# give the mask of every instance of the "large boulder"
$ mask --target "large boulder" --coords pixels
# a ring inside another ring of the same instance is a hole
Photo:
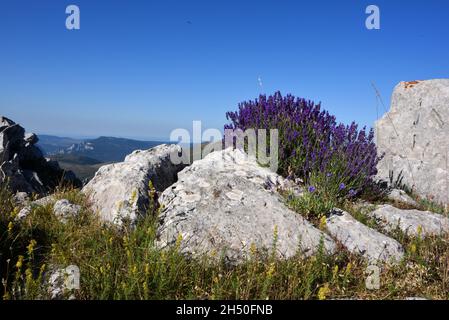
[[[427,211],[414,210],[405,210],[394,207],[390,205],[380,205],[373,211],[367,214],[377,220],[387,231],[394,231],[397,227],[405,234],[412,236],[418,236],[422,237],[431,236],[439,236],[445,234],[449,234],[449,219],[445,216]]]
[[[144,151],[140,150],[135,151],[126,157],[124,162],[116,163],[103,166],[97,171],[94,177],[82,190],[87,195],[94,209],[98,212],[103,220],[121,225],[124,219],[134,223],[137,221],[139,217],[145,214],[150,203],[149,190],[150,180],[157,192],[161,192],[177,180],[177,173],[182,170],[185,166],[184,164],[174,164],[171,160],[171,154],[177,153],[181,152],[181,147],[177,145],[170,145],[164,144]]]
[[[289,183],[281,177],[267,168],[260,167],[255,159],[248,157],[241,150],[229,148],[225,150],[214,152],[195,162],[178,174],[178,181],[163,192],[159,200],[163,208],[160,217],[160,226],[158,230],[158,246],[164,248],[178,245],[182,253],[191,256],[207,255],[218,258],[223,257],[228,263],[237,264],[249,256],[252,248],[267,252],[272,251],[274,242],[278,257],[288,258],[298,253],[309,255],[317,252],[321,242],[325,251],[332,252],[336,247],[331,238],[314,227],[301,216],[285,206],[277,191],[280,188],[288,187]]]
[[[72,172],[62,170],[57,163],[52,162],[45,158],[40,149],[35,145],[38,141],[36,134],[25,134],[24,128],[7,118],[0,116],[0,183],[8,182],[10,189],[14,192],[25,192],[29,194],[34,193],[43,194],[51,191],[61,183],[78,186],[82,185]]]
[[[403,82],[396,86],[393,93],[390,111],[383,116],[376,124],[376,137],[379,153],[385,153],[385,157],[379,164],[379,177],[387,180],[392,172],[395,180],[402,171],[403,178],[402,182],[411,187],[420,195],[424,197],[432,197],[437,201],[445,204],[449,204],[449,79]]]
[[[330,235],[337,240],[349,251],[354,254],[358,254],[367,259],[370,263],[385,262],[394,264],[400,262],[403,257],[404,253],[403,247],[400,243],[393,239],[363,224],[346,212],[335,208],[330,215],[326,222],[326,228]]]

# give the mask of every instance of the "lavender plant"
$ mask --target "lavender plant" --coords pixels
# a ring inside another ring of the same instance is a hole
[[[321,105],[311,101],[289,95],[283,96],[280,92],[276,92],[273,96],[260,95],[257,100],[240,103],[236,112],[227,112],[226,116],[230,123],[225,125],[225,129],[268,129],[279,129],[279,173],[290,178],[301,178],[310,186],[315,187],[319,193],[325,191],[340,197],[354,197],[361,194],[366,190],[373,190],[373,178],[377,171],[376,167],[380,158],[377,154],[373,130],[367,131],[365,127],[359,130],[357,124],[353,122],[349,126],[337,122],[335,116],[331,115],[326,111],[321,109]]]

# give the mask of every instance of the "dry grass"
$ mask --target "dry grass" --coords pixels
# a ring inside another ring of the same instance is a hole
[[[250,259],[237,267],[231,267],[221,262],[212,262],[206,258],[194,261],[182,256],[176,248],[164,251],[155,248],[157,216],[153,211],[134,229],[126,227],[120,228],[104,224],[90,211],[82,195],[75,190],[57,192],[57,198],[67,198],[83,207],[81,214],[63,225],[53,214],[51,205],[34,209],[23,221],[14,221],[18,210],[11,201],[11,196],[5,189],[0,190],[0,246],[1,250],[0,263],[2,283],[2,295],[4,299],[47,299],[51,297],[46,280],[53,269],[73,264],[79,266],[81,273],[81,289],[73,292],[66,292],[66,297],[73,293],[77,299],[326,299],[401,299],[412,295],[434,299],[449,299],[449,237],[423,239],[409,238],[397,233],[391,234],[406,247],[406,256],[400,265],[383,267],[381,271],[381,286],[379,290],[368,290],[365,285],[367,263],[341,248],[337,254],[330,256],[321,252],[310,258],[295,257],[286,261],[278,260],[272,255],[263,255],[254,249]],[[364,214],[354,209],[352,213],[360,218]]]

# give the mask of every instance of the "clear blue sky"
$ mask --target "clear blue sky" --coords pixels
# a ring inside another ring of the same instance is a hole
[[[202,120],[205,128],[212,127],[222,129],[226,111],[236,109],[239,101],[256,98],[260,92],[272,93],[276,90],[319,101],[342,122],[356,121],[363,125],[372,125],[376,118],[376,102],[371,80],[378,86],[388,107],[392,89],[401,80],[449,78],[449,0],[405,1],[396,0],[286,1],[216,1],[166,0],[162,1],[42,0],[0,0],[0,112],[25,126],[29,131],[70,136],[91,136],[104,135],[146,138],[167,138],[171,130],[178,127],[191,128],[192,120]],[[81,30],[71,32],[65,28],[65,7],[70,4],[78,5],[81,12]],[[365,27],[365,8],[371,3],[381,8],[381,30],[368,31]],[[263,87],[257,82],[260,75]]]

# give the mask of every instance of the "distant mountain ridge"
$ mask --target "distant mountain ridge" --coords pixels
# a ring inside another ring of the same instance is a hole
[[[142,141],[123,138],[109,137],[104,136],[94,139],[88,139],[84,140],[44,135],[39,136],[39,141],[38,145],[48,157],[57,156],[60,158],[64,155],[72,155],[71,160],[76,159],[72,156],[77,156],[97,160],[100,162],[116,162],[123,161],[126,156],[132,152],[139,149],[148,149],[164,143],[159,141]]]
[[[73,171],[82,181],[87,181],[93,177],[95,173],[101,166],[105,164],[123,161],[126,156],[136,150],[142,149],[145,150],[164,143],[157,141],[142,141],[123,138],[107,137],[101,137],[94,139],[80,139],[47,135],[38,135],[39,141],[37,145],[47,157],[58,162],[62,169]]]

